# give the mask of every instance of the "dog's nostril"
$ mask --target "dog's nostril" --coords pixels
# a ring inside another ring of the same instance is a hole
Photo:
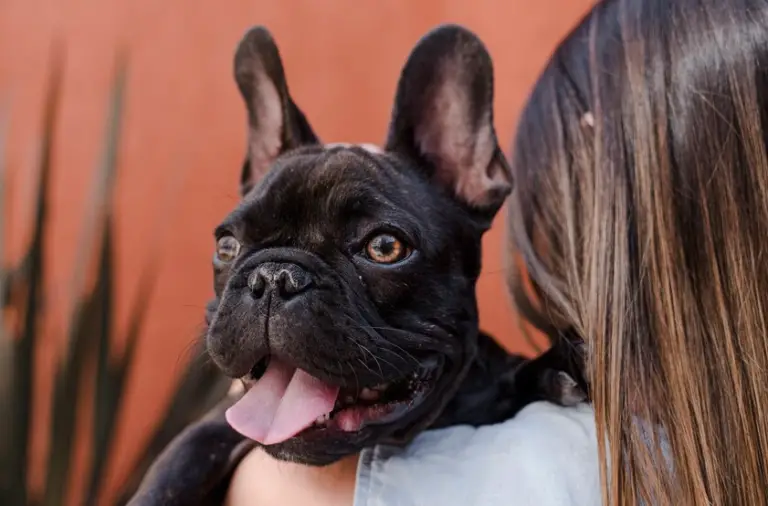
[[[263,296],[266,289],[267,281],[257,268],[249,277],[248,282],[249,289],[254,297],[259,298]]]
[[[312,278],[305,270],[297,265],[289,263],[281,263],[267,262],[256,267],[248,278],[248,286],[252,294],[256,298],[264,297],[265,293],[274,291],[279,297],[287,299],[297,295],[309,289],[312,285]]]
[[[311,286],[311,279],[307,273],[302,270],[290,271],[287,269],[283,269],[278,273],[277,287],[281,296],[288,297],[301,293]]]

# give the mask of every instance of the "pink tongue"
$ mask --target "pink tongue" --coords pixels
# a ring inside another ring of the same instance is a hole
[[[248,438],[266,445],[276,444],[289,439],[308,427],[319,417],[332,411],[340,388],[329,385],[301,370],[292,367],[272,357],[264,375],[239,401],[227,410],[226,417],[229,424],[237,431]]]

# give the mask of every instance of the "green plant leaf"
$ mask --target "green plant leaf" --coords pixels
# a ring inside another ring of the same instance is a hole
[[[44,280],[43,257],[45,242],[52,155],[60,96],[63,61],[60,53],[55,51],[44,111],[37,190],[31,240],[27,253],[14,277],[14,296],[19,298],[12,303],[18,311],[20,325],[12,346],[12,361],[14,365],[11,381],[11,402],[12,406],[10,468],[8,473],[11,487],[7,505],[28,505],[26,485],[27,481],[31,410],[34,387],[34,352],[38,337]]]
[[[0,315],[0,438],[0,506],[60,506],[66,500],[73,454],[78,410],[84,401],[81,386],[92,371],[95,381],[91,466],[85,497],[86,506],[96,506],[113,444],[117,415],[122,402],[126,379],[134,361],[138,340],[144,325],[158,268],[158,261],[150,262],[142,275],[130,315],[123,354],[118,358],[113,356],[112,342],[114,310],[114,224],[112,218],[112,196],[116,170],[126,78],[126,59],[120,55],[108,112],[102,160],[96,174],[96,183],[83,229],[84,234],[73,270],[71,319],[67,334],[67,346],[54,374],[54,391],[51,397],[50,441],[43,498],[30,497],[26,488],[27,480],[30,417],[34,388],[34,356],[43,315],[43,291],[45,282],[43,256],[46,247],[48,199],[51,173],[51,160],[60,95],[63,60],[56,52],[45,104],[32,236],[26,253],[18,265],[6,269],[2,262],[4,230],[0,219],[0,307],[16,313],[18,324],[13,330],[13,339],[9,334]],[[200,342],[177,387],[171,402],[122,490],[118,504],[126,502],[153,460],[184,427],[211,409],[225,394],[231,384],[209,361]],[[0,214],[5,208],[3,134],[0,130]],[[94,287],[87,289],[88,274],[96,261]]]
[[[96,388],[94,404],[94,429],[92,451],[92,461],[85,502],[87,506],[96,505],[101,488],[103,476],[112,446],[117,415],[122,401],[126,377],[134,359],[138,340],[142,330],[156,278],[157,262],[152,262],[142,276],[129,319],[125,349],[121,358],[114,364],[111,356],[110,335],[108,331],[101,334],[101,338],[97,368]]]
[[[98,284],[93,296],[101,300],[102,309],[99,328],[95,335],[99,341],[94,345],[98,351],[96,367],[96,376],[94,410],[93,444],[100,452],[95,452],[91,464],[92,474],[95,469],[101,476],[102,469],[106,464],[106,459],[102,457],[105,445],[104,440],[109,438],[115,413],[102,413],[102,401],[105,395],[110,395],[105,392],[109,374],[109,364],[111,333],[111,329],[113,317],[113,274],[114,270],[113,259],[113,226],[111,217],[108,217],[103,235],[100,266],[98,277],[104,281]],[[93,483],[93,473],[89,487],[95,488],[94,495],[98,490],[98,486]],[[104,419],[111,416],[109,421]]]
[[[15,372],[13,351],[13,341],[6,331],[4,317],[4,310],[9,302],[8,277],[4,268],[5,236],[6,182],[6,166],[5,149],[7,141],[7,115],[4,108],[0,113],[0,504],[11,504],[11,491],[14,485],[11,479],[13,471],[13,426],[13,379]]]
[[[43,506],[60,506],[65,500],[70,479],[70,472],[75,434],[74,429],[78,407],[81,400],[80,389],[86,364],[95,364],[100,335],[106,333],[108,337],[112,316],[111,295],[113,280],[112,251],[112,234],[110,223],[111,198],[117,166],[117,158],[125,85],[125,69],[121,60],[111,95],[102,163],[97,172],[97,184],[91,201],[92,205],[90,220],[86,220],[85,237],[101,235],[96,282],[94,288],[89,296],[78,298],[79,294],[85,293],[84,284],[93,242],[88,239],[81,241],[83,248],[75,263],[76,275],[73,283],[75,302],[67,349],[56,373],[52,403],[51,432],[44,499]]]
[[[70,475],[70,469],[74,445],[76,415],[81,403],[80,389],[85,366],[94,361],[99,333],[107,312],[103,301],[96,295],[105,291],[104,285],[110,281],[100,278],[94,291],[80,309],[71,330],[69,345],[65,357],[59,365],[54,378],[54,388],[50,429],[50,436],[44,505],[53,506],[63,504],[66,496]]]

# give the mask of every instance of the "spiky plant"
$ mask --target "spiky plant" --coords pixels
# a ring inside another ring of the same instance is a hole
[[[112,88],[100,163],[84,228],[85,238],[73,269],[73,303],[66,332],[67,345],[56,366],[48,427],[50,444],[46,464],[44,489],[41,494],[32,494],[27,487],[31,408],[36,391],[34,358],[45,316],[42,304],[47,279],[43,259],[49,235],[47,215],[52,166],[51,152],[56,133],[63,65],[60,58],[55,60],[45,103],[31,239],[22,260],[12,267],[0,261],[0,298],[0,352],[0,504],[4,506],[58,506],[64,504],[70,483],[75,436],[75,423],[78,410],[89,401],[93,406],[93,432],[90,436],[91,462],[84,493],[84,505],[95,506],[102,492],[103,474],[113,446],[116,417],[122,401],[126,378],[134,359],[136,348],[146,317],[147,305],[155,277],[155,265],[147,265],[132,308],[123,353],[118,357],[112,348],[114,307],[114,230],[112,196],[115,180],[126,79],[126,59],[120,59]],[[114,502],[124,504],[151,461],[180,429],[207,410],[226,391],[227,383],[196,351],[195,358],[185,371],[168,409]],[[6,209],[6,197],[3,143],[5,137],[0,130],[0,213]],[[4,215],[0,214],[0,252],[4,251],[5,242]],[[88,399],[81,387],[85,380],[95,385],[93,397]]]

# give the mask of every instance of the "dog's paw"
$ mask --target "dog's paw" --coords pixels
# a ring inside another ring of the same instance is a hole
[[[581,340],[563,338],[558,341],[548,350],[537,358],[528,361],[517,370],[513,378],[515,395],[520,399],[519,404],[524,404],[536,401],[547,401],[563,406],[574,406],[581,403],[590,401],[589,386],[586,380],[585,369],[586,347]]]
[[[540,386],[542,394],[545,400],[564,406],[574,406],[587,401],[588,397],[585,391],[574,378],[564,371],[548,370],[543,371],[540,381]]]
[[[127,506],[200,506],[212,504],[222,504],[232,473],[239,462],[253,448],[253,443],[232,429],[224,418],[224,411],[241,395],[237,383],[233,383],[230,395],[200,419],[185,428],[158,456],[149,468],[138,488],[127,502]]]

